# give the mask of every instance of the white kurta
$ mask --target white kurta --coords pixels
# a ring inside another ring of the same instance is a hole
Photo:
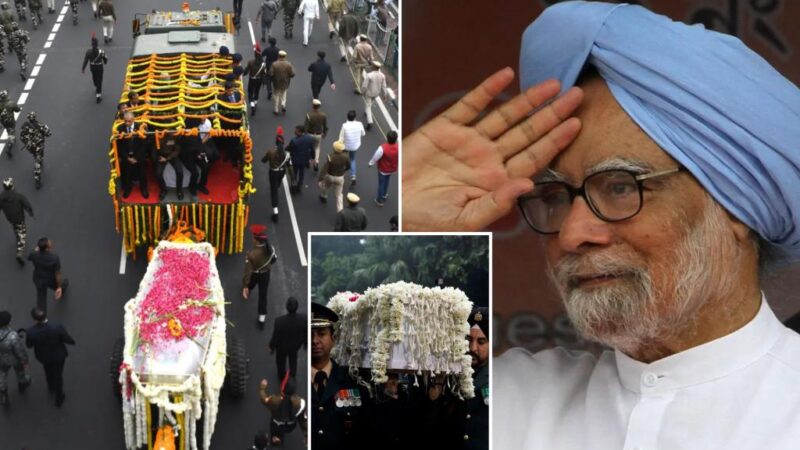
[[[669,450],[692,449],[746,450],[763,449],[776,450],[800,448],[800,336],[782,325],[764,300],[755,318],[741,329],[716,340],[649,364],[638,362],[619,352],[606,351],[598,359],[585,352],[571,352],[558,348],[533,354],[521,349],[512,349],[494,361],[492,445],[494,449],[559,450]]]

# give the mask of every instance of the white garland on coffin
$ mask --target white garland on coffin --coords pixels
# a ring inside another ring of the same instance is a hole
[[[125,304],[125,345],[123,353],[123,366],[120,371],[120,383],[122,387],[122,403],[126,448],[135,449],[147,443],[148,431],[146,421],[146,410],[149,404],[154,404],[170,412],[186,414],[184,433],[192,435],[186,437],[192,450],[197,449],[194,433],[195,427],[194,420],[204,418],[202,449],[208,450],[216,421],[219,404],[219,394],[225,379],[226,345],[226,323],[224,307],[224,295],[215,261],[214,247],[208,243],[189,244],[161,241],[155,250],[152,259],[142,280],[136,297]],[[159,254],[162,249],[180,249],[198,252],[209,259],[208,301],[213,303],[216,314],[208,331],[209,343],[205,358],[198,373],[190,375],[180,384],[168,384],[144,383],[133,369],[136,350],[137,308],[144,299],[152,286],[159,281],[154,277],[161,264]],[[176,396],[181,396],[181,401],[176,401]],[[126,395],[129,389],[132,395]]]
[[[332,297],[327,306],[339,315],[336,343],[332,351],[333,359],[349,366],[354,376],[360,367],[371,368],[373,383],[384,383],[388,380],[387,371],[412,371],[416,373],[445,374],[457,377],[458,385],[456,391],[465,398],[474,397],[473,372],[466,337],[469,333],[468,317],[473,306],[463,291],[450,287],[427,288],[413,283],[396,282],[368,289],[363,295],[350,292],[341,292]]]

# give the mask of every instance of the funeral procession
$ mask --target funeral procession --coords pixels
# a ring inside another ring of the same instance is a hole
[[[0,2],[0,208],[7,223],[0,250],[0,449],[214,449],[317,448],[310,435],[308,269],[308,232],[397,232],[398,211],[399,6],[394,2],[355,0],[136,0],[17,0]]]

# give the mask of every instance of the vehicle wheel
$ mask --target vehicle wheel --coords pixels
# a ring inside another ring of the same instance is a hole
[[[109,375],[112,385],[113,391],[116,397],[121,398],[121,386],[119,382],[119,368],[123,362],[124,338],[120,337],[115,341],[110,359],[109,371]]]
[[[226,371],[226,376],[223,388],[234,398],[240,398],[244,396],[246,392],[247,383],[249,378],[249,360],[244,343],[239,337],[232,336],[228,339],[227,346]]]

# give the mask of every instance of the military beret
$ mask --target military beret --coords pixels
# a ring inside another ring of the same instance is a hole
[[[266,230],[267,232],[267,226],[260,224],[253,224],[250,226],[250,230],[254,238],[259,240],[263,240],[267,239]]]

